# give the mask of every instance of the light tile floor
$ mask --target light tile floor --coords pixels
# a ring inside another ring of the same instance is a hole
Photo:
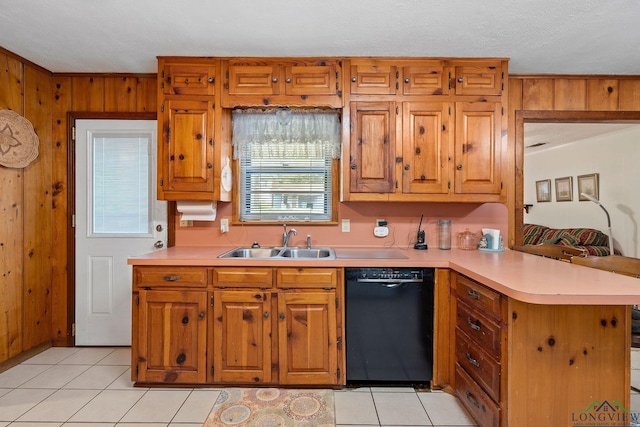
[[[219,394],[220,388],[134,388],[129,378],[130,348],[56,348],[49,349],[26,361],[0,374],[0,427],[115,427],[201,427]],[[472,421],[455,397],[443,392],[417,392],[411,388],[390,388],[364,387],[355,389],[349,388],[334,392],[337,427],[473,426]],[[640,390],[640,351],[632,349],[632,385]],[[632,390],[632,410],[640,412],[640,394]]]

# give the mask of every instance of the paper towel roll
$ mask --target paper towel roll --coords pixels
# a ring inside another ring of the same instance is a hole
[[[216,219],[216,201],[177,201],[177,209],[181,214],[181,220],[211,221]]]

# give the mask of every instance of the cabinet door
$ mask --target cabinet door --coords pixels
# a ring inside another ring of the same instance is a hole
[[[262,383],[271,381],[271,357],[270,294],[265,292],[235,291],[214,291],[214,367],[213,378],[215,382],[229,382]]]
[[[456,64],[454,68],[455,72],[455,93],[458,95],[500,95],[503,90],[503,76],[501,62],[490,62],[488,63],[466,63]]]
[[[448,193],[450,179],[449,175],[451,167],[449,157],[453,150],[450,138],[452,130],[450,124],[451,120],[450,103],[406,102],[403,105],[403,171],[402,184],[404,193]]]
[[[286,95],[302,96],[323,95],[334,95],[337,93],[336,80],[336,68],[334,63],[328,63],[324,65],[287,66],[285,70],[285,91]]]
[[[175,63],[167,62],[161,72],[163,77],[162,86],[163,93],[167,94],[190,95],[215,95],[215,85],[216,67],[214,62],[210,65],[183,63]]]
[[[407,66],[402,67],[402,81],[403,95],[440,95],[449,93],[448,82],[445,76],[443,61],[435,61],[432,63]]]
[[[494,102],[458,102],[456,106],[456,125],[455,158],[456,169],[455,192],[467,194],[500,194],[502,190],[501,173],[502,144],[501,133],[501,104]]]
[[[237,63],[233,61],[229,61],[227,71],[228,79],[227,83],[229,95],[278,95],[280,92],[280,77],[281,68],[275,64],[255,64]]]
[[[351,102],[351,118],[352,124],[350,154],[350,191],[356,193],[360,192],[379,193],[388,193],[393,191],[394,185],[393,173],[395,144],[396,121],[395,102]]]
[[[142,382],[181,383],[204,383],[206,379],[206,332],[207,294],[203,291],[187,291],[141,290],[139,294],[138,309],[138,352],[137,357],[138,381]]]
[[[214,107],[212,101],[195,100],[171,99],[164,102],[163,131],[162,145],[159,150],[159,157],[161,176],[159,180],[162,192],[213,192],[214,172],[213,166],[214,160]]]
[[[397,80],[398,74],[397,67],[389,62],[381,61],[365,61],[351,60],[350,87],[350,93],[353,95],[395,95],[398,83]]]
[[[278,295],[279,374],[281,384],[338,384],[338,379],[337,333],[336,324],[335,292],[300,292],[296,293],[284,292]]]

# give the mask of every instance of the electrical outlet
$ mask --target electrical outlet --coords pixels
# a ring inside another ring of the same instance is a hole
[[[191,220],[180,220],[180,224],[179,222],[180,227],[193,227],[193,221]]]
[[[229,222],[228,218],[222,218],[220,221],[220,229],[222,233],[227,233],[229,230]]]
[[[342,232],[350,232],[350,219],[342,219]]]

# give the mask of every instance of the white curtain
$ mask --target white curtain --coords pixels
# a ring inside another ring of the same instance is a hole
[[[334,110],[310,109],[312,110],[298,109],[294,110],[278,108],[279,109],[238,109],[233,111],[233,133],[232,142],[234,150],[234,159],[240,159],[249,156],[257,156],[263,158],[287,158],[291,156],[299,158],[316,158],[329,157],[333,159],[340,158],[341,135],[340,117],[338,111]]]

